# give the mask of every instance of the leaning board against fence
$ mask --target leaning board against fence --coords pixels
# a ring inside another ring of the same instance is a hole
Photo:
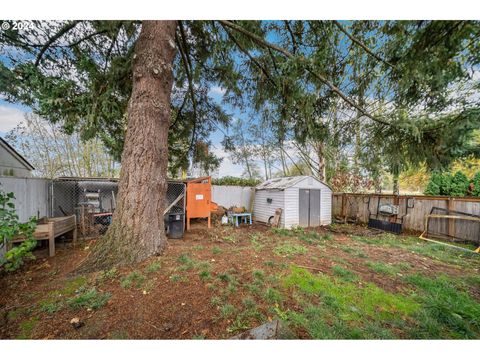
[[[480,198],[476,197],[456,197],[438,196],[406,195],[396,196],[388,194],[365,194],[335,193],[333,196],[333,216],[338,219],[345,219],[362,223],[368,223],[369,217],[377,212],[377,207],[386,204],[394,204],[398,205],[398,218],[403,218],[403,229],[406,230],[422,232],[425,230],[425,222],[426,216],[433,212],[444,213],[447,211],[437,209],[445,209],[451,212],[458,212],[475,216],[480,216]],[[478,223],[470,221],[465,221],[452,219],[451,221],[443,220],[433,221],[429,230],[433,233],[446,234],[449,238],[460,239],[467,239],[473,242],[478,241],[480,236],[480,231]]]

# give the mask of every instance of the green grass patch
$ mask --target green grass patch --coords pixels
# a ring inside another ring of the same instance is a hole
[[[237,241],[236,237],[232,234],[232,235],[225,236],[223,237],[223,241],[227,242],[228,243],[236,243]]]
[[[88,308],[93,309],[97,309],[103,307],[107,303],[111,296],[111,293],[104,293],[98,292],[95,288],[91,288],[80,293],[76,296],[68,300],[67,299],[67,304],[73,309]]]
[[[216,246],[215,245],[212,249],[212,254],[217,255],[222,253],[222,249],[220,247]]]
[[[274,288],[270,287],[266,289],[264,296],[265,300],[266,300],[271,303],[277,304],[282,302],[283,298],[283,297],[280,291]]]
[[[300,240],[307,243],[308,244],[314,244],[320,241],[323,238],[316,232],[312,231],[308,231],[303,233],[298,236],[299,240]]]
[[[62,309],[64,305],[63,302],[49,299],[44,300],[40,301],[39,305],[40,311],[45,312],[49,314],[52,314]]]
[[[480,305],[468,292],[468,283],[465,279],[451,278],[444,275],[430,278],[418,274],[407,276],[403,280],[416,288],[411,295],[388,292],[370,283],[359,286],[346,281],[342,277],[334,278],[322,274],[314,275],[304,269],[292,267],[289,275],[284,278],[284,286],[301,294],[294,296],[302,309],[298,311],[286,310],[288,311],[277,310],[292,326],[305,329],[312,338],[333,339],[384,339],[401,337],[427,339],[477,339],[480,334]],[[400,268],[399,264],[395,264],[393,268]],[[384,267],[379,267],[381,272],[385,271]],[[370,264],[377,269],[378,264]]]
[[[295,255],[307,253],[308,249],[303,246],[291,243],[285,243],[275,247],[273,250],[274,253],[279,256],[286,256],[290,257]]]
[[[111,280],[115,279],[118,275],[118,272],[116,268],[114,266],[113,268],[106,270],[101,271],[99,276],[98,279],[101,282],[108,281],[106,280]]]
[[[38,319],[39,318],[35,317],[30,319],[22,321],[19,325],[19,328],[20,332],[17,336],[17,339],[30,339],[34,328],[38,322]]]
[[[363,250],[352,247],[346,246],[340,246],[340,249],[346,253],[358,258],[366,258],[368,257]]]
[[[382,234],[377,236],[357,236],[351,235],[350,238],[355,241],[361,242],[366,244],[378,246],[393,247],[401,248],[408,251],[437,260],[453,264],[469,267],[480,266],[480,259],[478,255],[453,249],[446,246],[421,240],[416,237],[406,236],[401,236],[390,234]]]
[[[197,261],[191,258],[187,255],[186,254],[182,254],[177,260],[181,265],[178,269],[181,271],[186,271],[194,269],[205,270],[210,270],[212,266],[211,262],[205,261]]]
[[[423,308],[418,319],[419,329],[415,332],[425,338],[469,338],[471,339],[478,338],[480,334],[480,304],[459,286],[458,280],[443,275],[433,278],[426,277],[416,273],[405,278],[405,281],[416,286],[418,290],[415,295],[417,301],[423,304]]]
[[[237,292],[237,288],[236,283],[232,282],[230,282],[225,289],[226,293],[229,295],[233,294]]]
[[[168,278],[173,282],[188,282],[188,278],[179,274],[173,274]]]
[[[437,260],[444,262],[462,266],[469,267],[480,266],[480,257],[476,254],[466,252],[459,250],[454,249],[447,246],[442,245],[424,241],[419,242],[419,240],[413,237],[412,241],[413,245],[412,245],[407,249],[421,255]]]
[[[22,313],[23,312],[22,309],[15,309],[7,312],[6,317],[8,321],[13,321],[17,319]]]
[[[212,277],[210,271],[206,270],[201,270],[199,274],[199,278],[203,281],[207,281],[211,279]]]
[[[402,262],[394,264],[398,269],[403,270],[408,270],[412,268],[413,267],[410,263],[406,262]]]
[[[133,287],[138,289],[142,287],[145,281],[145,276],[138,271],[132,271],[132,272],[125,276],[120,283],[121,287],[125,288],[129,288]]]
[[[212,266],[212,264],[210,262],[206,261],[199,261],[195,263],[195,268],[201,270],[207,271],[211,270]]]
[[[368,267],[375,272],[380,274],[393,275],[397,274],[400,270],[398,266],[387,264],[379,262],[374,262],[368,261],[364,264]]]
[[[77,290],[86,285],[87,281],[87,277],[80,276],[66,282],[65,286],[61,289],[59,290],[59,294],[66,296],[73,295]]]
[[[261,287],[258,283],[254,282],[254,283],[245,284],[244,286],[248,291],[254,295],[259,296],[260,296],[261,292]]]
[[[145,269],[147,273],[151,273],[156,272],[161,268],[161,265],[160,261],[155,261],[151,263]]]
[[[286,315],[288,322],[293,326],[305,328],[311,337],[315,339],[390,339],[394,337],[390,330],[378,325],[377,323],[356,324],[355,326],[339,319],[332,315],[329,310],[318,306],[309,305],[301,312],[288,311]]]
[[[283,228],[271,228],[271,232],[276,235],[285,236],[291,236],[295,235],[293,231]]]
[[[247,309],[257,308],[256,307],[257,305],[255,300],[251,297],[247,297],[242,300],[242,302],[243,306]]]
[[[392,234],[386,233],[382,233],[384,234],[373,236],[359,236],[353,235],[349,237],[353,240],[357,241],[371,245],[384,246],[396,247],[400,247],[411,242],[405,237],[399,236]]]
[[[213,306],[220,306],[223,302],[221,298],[217,296],[213,296],[210,301]]]
[[[336,256],[331,256],[333,257],[330,257],[333,262],[337,264],[349,265],[349,263],[345,258]]]
[[[351,282],[356,281],[358,280],[358,276],[356,274],[349,270],[343,267],[338,265],[335,265],[331,267],[331,269],[334,275],[339,277],[346,281]]]
[[[177,260],[181,265],[179,268],[181,271],[185,271],[193,269],[195,266],[195,261],[185,254],[180,255]]]
[[[402,295],[389,293],[377,287],[376,285],[369,283],[362,287],[340,280],[336,280],[324,275],[314,275],[304,269],[292,267],[290,275],[285,278],[284,282],[287,287],[293,287],[301,291],[306,294],[319,296],[323,305],[333,311],[339,319],[346,321],[365,321],[368,319],[375,321],[386,321],[401,317],[410,315],[419,309],[419,304],[411,298]]]
[[[265,274],[263,270],[257,269],[253,269],[252,271],[252,275],[254,279],[261,281],[263,281],[265,278]]]
[[[246,330],[250,328],[249,322],[241,316],[240,315],[235,318],[235,319],[232,323],[232,324],[227,327],[227,332],[234,333],[240,332]]]
[[[329,233],[325,233],[327,234],[322,235],[321,239],[324,241],[330,241],[334,239],[333,235]]]
[[[225,304],[219,307],[221,308],[219,309],[222,317],[227,318],[233,315],[236,311],[236,309],[234,305],[230,304]]]
[[[235,276],[227,272],[223,273],[221,273],[217,275],[218,279],[219,279],[224,282],[229,283],[236,282],[236,280]]]

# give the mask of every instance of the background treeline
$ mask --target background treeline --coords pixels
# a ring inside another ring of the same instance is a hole
[[[448,173],[433,173],[427,186],[425,192],[426,195],[437,195],[460,196],[480,196],[480,172],[477,172],[470,180],[462,171],[458,171],[454,174]]]

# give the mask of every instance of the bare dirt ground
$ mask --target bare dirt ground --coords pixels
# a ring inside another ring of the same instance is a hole
[[[368,236],[369,230],[359,226],[349,226],[349,230],[322,228],[313,229],[323,241],[307,242],[300,237],[288,236],[261,225],[245,226],[236,229],[231,227],[217,227],[209,230],[200,222],[181,240],[170,240],[162,256],[149,259],[136,267],[115,269],[108,274],[102,273],[78,274],[76,268],[87,255],[94,240],[64,247],[60,246],[55,257],[49,258],[39,253],[36,260],[29,263],[17,273],[0,276],[0,338],[73,339],[157,339],[228,338],[248,328],[254,327],[274,318],[280,301],[282,308],[295,309],[300,307],[293,294],[287,288],[279,301],[275,288],[281,287],[281,279],[293,264],[305,268],[312,272],[335,276],[335,266],[347,267],[363,282],[371,282],[388,292],[403,293],[409,292],[409,285],[402,281],[403,276],[418,272],[434,277],[440,274],[455,276],[479,276],[479,262],[473,259],[469,267],[438,260],[401,247],[372,245],[352,238],[351,233]],[[71,306],[71,300],[87,289],[94,289],[100,294],[110,294],[109,300],[100,306]],[[397,277],[375,272],[367,265],[367,261],[402,266]],[[124,280],[134,272],[140,279],[136,285],[127,285]],[[82,326],[75,328],[71,323],[72,318],[78,318]],[[480,300],[480,290],[473,288],[470,294]],[[296,336],[300,338],[309,337],[299,329]],[[286,244],[284,248],[278,248],[279,244]]]

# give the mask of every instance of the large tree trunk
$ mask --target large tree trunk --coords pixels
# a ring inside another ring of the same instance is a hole
[[[128,123],[122,159],[117,206],[112,223],[105,236],[98,241],[86,265],[92,268],[106,268],[116,265],[123,265],[140,261],[152,255],[160,253],[166,244],[163,215],[166,186],[168,151],[167,139],[170,120],[170,99],[173,80],[173,71],[172,66],[175,54],[175,21],[144,21],[135,49],[133,64],[133,86],[128,108]]]
[[[399,188],[399,173],[400,175],[399,166],[394,164],[392,173],[393,177],[393,194],[398,196],[400,191]]]
[[[318,179],[322,181],[326,181],[326,166],[324,150],[324,144],[320,141],[317,146],[318,166]]]
[[[398,174],[394,174],[393,179],[393,195],[399,195],[399,179]]]

